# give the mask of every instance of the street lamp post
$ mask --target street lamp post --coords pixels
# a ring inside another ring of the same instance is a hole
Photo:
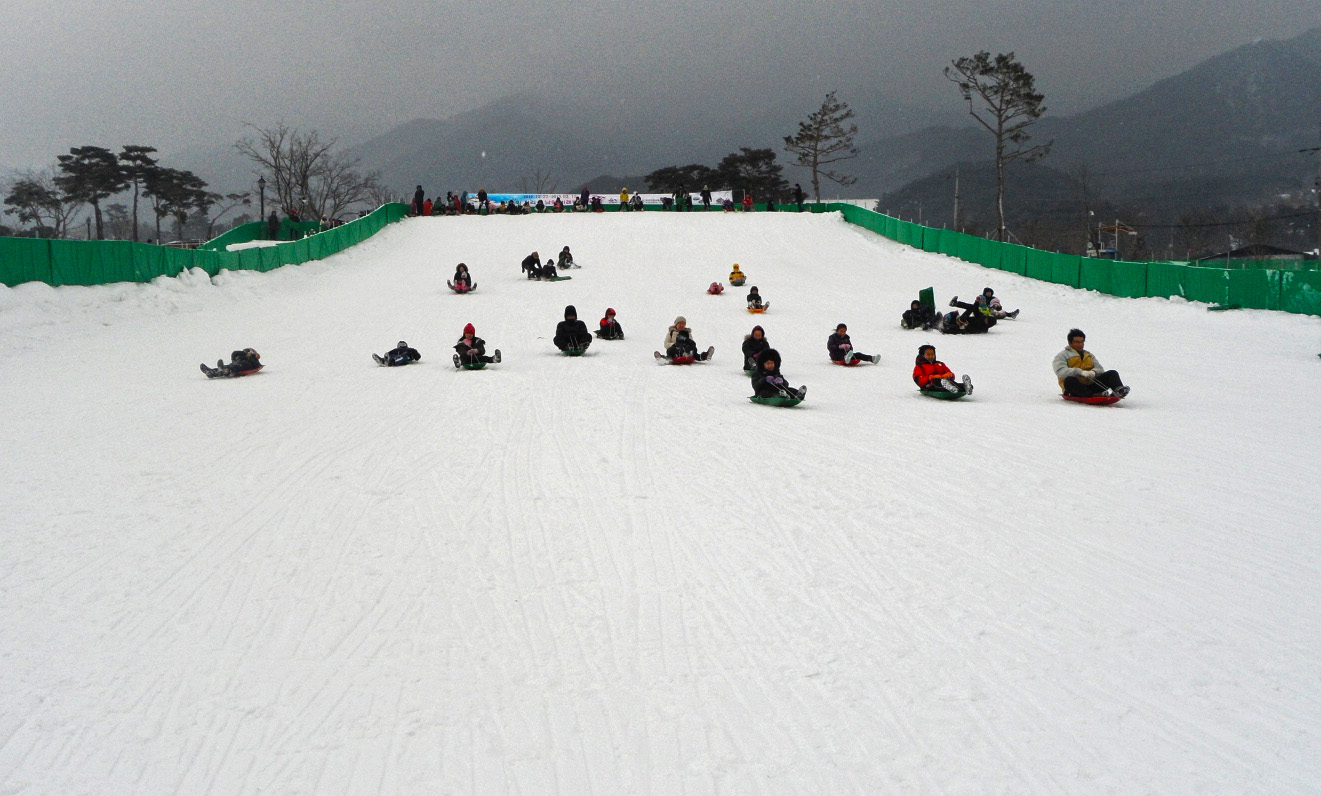
[[[266,184],[264,175],[260,176],[258,181],[260,201],[260,210],[259,212],[262,223],[265,223],[266,217],[264,210],[264,192]]]

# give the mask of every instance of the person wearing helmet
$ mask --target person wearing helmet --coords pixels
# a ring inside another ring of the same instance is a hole
[[[583,321],[577,319],[576,308],[572,305],[567,305],[564,310],[564,320],[558,323],[553,340],[554,345],[561,351],[579,351],[586,350],[592,341],[592,337]]]
[[[605,315],[599,322],[599,328],[595,333],[598,338],[606,340],[623,340],[624,336],[621,326],[616,319],[616,311],[612,308],[607,308]]]
[[[493,356],[487,356],[485,352],[485,341],[475,335],[475,326],[469,322],[463,329],[463,334],[454,346],[456,353],[452,356],[456,368],[466,364],[487,363],[499,363],[501,359],[500,350],[496,349]]]
[[[404,341],[399,341],[396,347],[382,356],[373,353],[372,357],[379,365],[391,367],[408,365],[420,361],[420,354],[417,350],[412,348]]]
[[[936,359],[936,351],[933,345],[925,344],[919,347],[912,377],[919,390],[925,392],[942,392],[971,394],[973,387],[969,376],[965,375],[961,381],[956,380],[955,374],[942,362]]]

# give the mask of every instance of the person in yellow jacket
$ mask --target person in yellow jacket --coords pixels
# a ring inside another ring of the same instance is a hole
[[[746,282],[746,277],[744,273],[740,271],[740,266],[734,263],[732,271],[729,276],[729,281],[732,286],[741,286]]]
[[[619,196],[620,206],[620,211],[628,211],[632,209],[629,203],[630,199],[630,195],[627,187],[623,187]]]
[[[1121,397],[1127,396],[1131,388],[1124,385],[1117,371],[1106,369],[1085,347],[1085,334],[1075,327],[1068,332],[1068,346],[1054,357],[1052,365],[1064,395],[1079,397],[1092,397],[1112,392]]]

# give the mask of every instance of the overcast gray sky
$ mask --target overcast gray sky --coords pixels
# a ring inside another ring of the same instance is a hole
[[[1073,112],[1124,95],[1256,38],[1289,38],[1321,23],[1319,0],[1257,0],[1235,3],[1194,0],[1007,0],[972,2],[895,0],[769,1],[490,0],[462,2],[387,0],[290,3],[251,0],[106,2],[102,0],[4,0],[0,5],[0,167],[31,167],[49,163],[71,146],[90,143],[116,148],[127,143],[153,144],[164,152],[231,142],[241,134],[243,120],[265,125],[281,119],[339,135],[346,145],[416,117],[443,118],[517,91],[547,89],[607,92],[626,103],[719,105],[736,114],[783,93],[856,82],[861,74],[879,94],[918,105],[957,104],[956,92],[940,74],[949,59],[977,51],[1013,51],[1035,76],[1052,114]]]

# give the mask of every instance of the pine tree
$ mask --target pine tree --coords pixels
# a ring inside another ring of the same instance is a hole
[[[847,103],[837,100],[835,91],[831,91],[826,96],[821,107],[804,121],[799,122],[799,129],[795,135],[784,137],[785,150],[795,157],[794,163],[810,170],[815,201],[820,202],[820,177],[824,176],[842,186],[854,185],[858,179],[823,168],[831,164],[856,157],[858,152],[853,142],[858,129],[855,123],[844,124],[854,117],[854,113]]]
[[[1047,154],[1053,142],[1027,147],[1030,136],[1026,130],[1045,112],[1044,95],[1035,91],[1034,78],[1015,58],[1014,53],[999,54],[992,60],[988,52],[982,51],[973,56],[960,58],[944,69],[944,75],[958,86],[973,118],[995,136],[996,196],[999,225],[996,239],[1002,241],[1008,239],[1004,210],[1004,170],[1007,163],[1017,159],[1029,162]],[[985,104],[983,108],[974,108],[974,96]]]
[[[104,239],[103,221],[100,202],[124,190],[128,185],[123,168],[114,153],[104,148],[93,146],[70,148],[70,154],[58,156],[59,168],[64,174],[54,179],[56,183],[69,199],[77,202],[90,204],[94,212],[97,240]]]

